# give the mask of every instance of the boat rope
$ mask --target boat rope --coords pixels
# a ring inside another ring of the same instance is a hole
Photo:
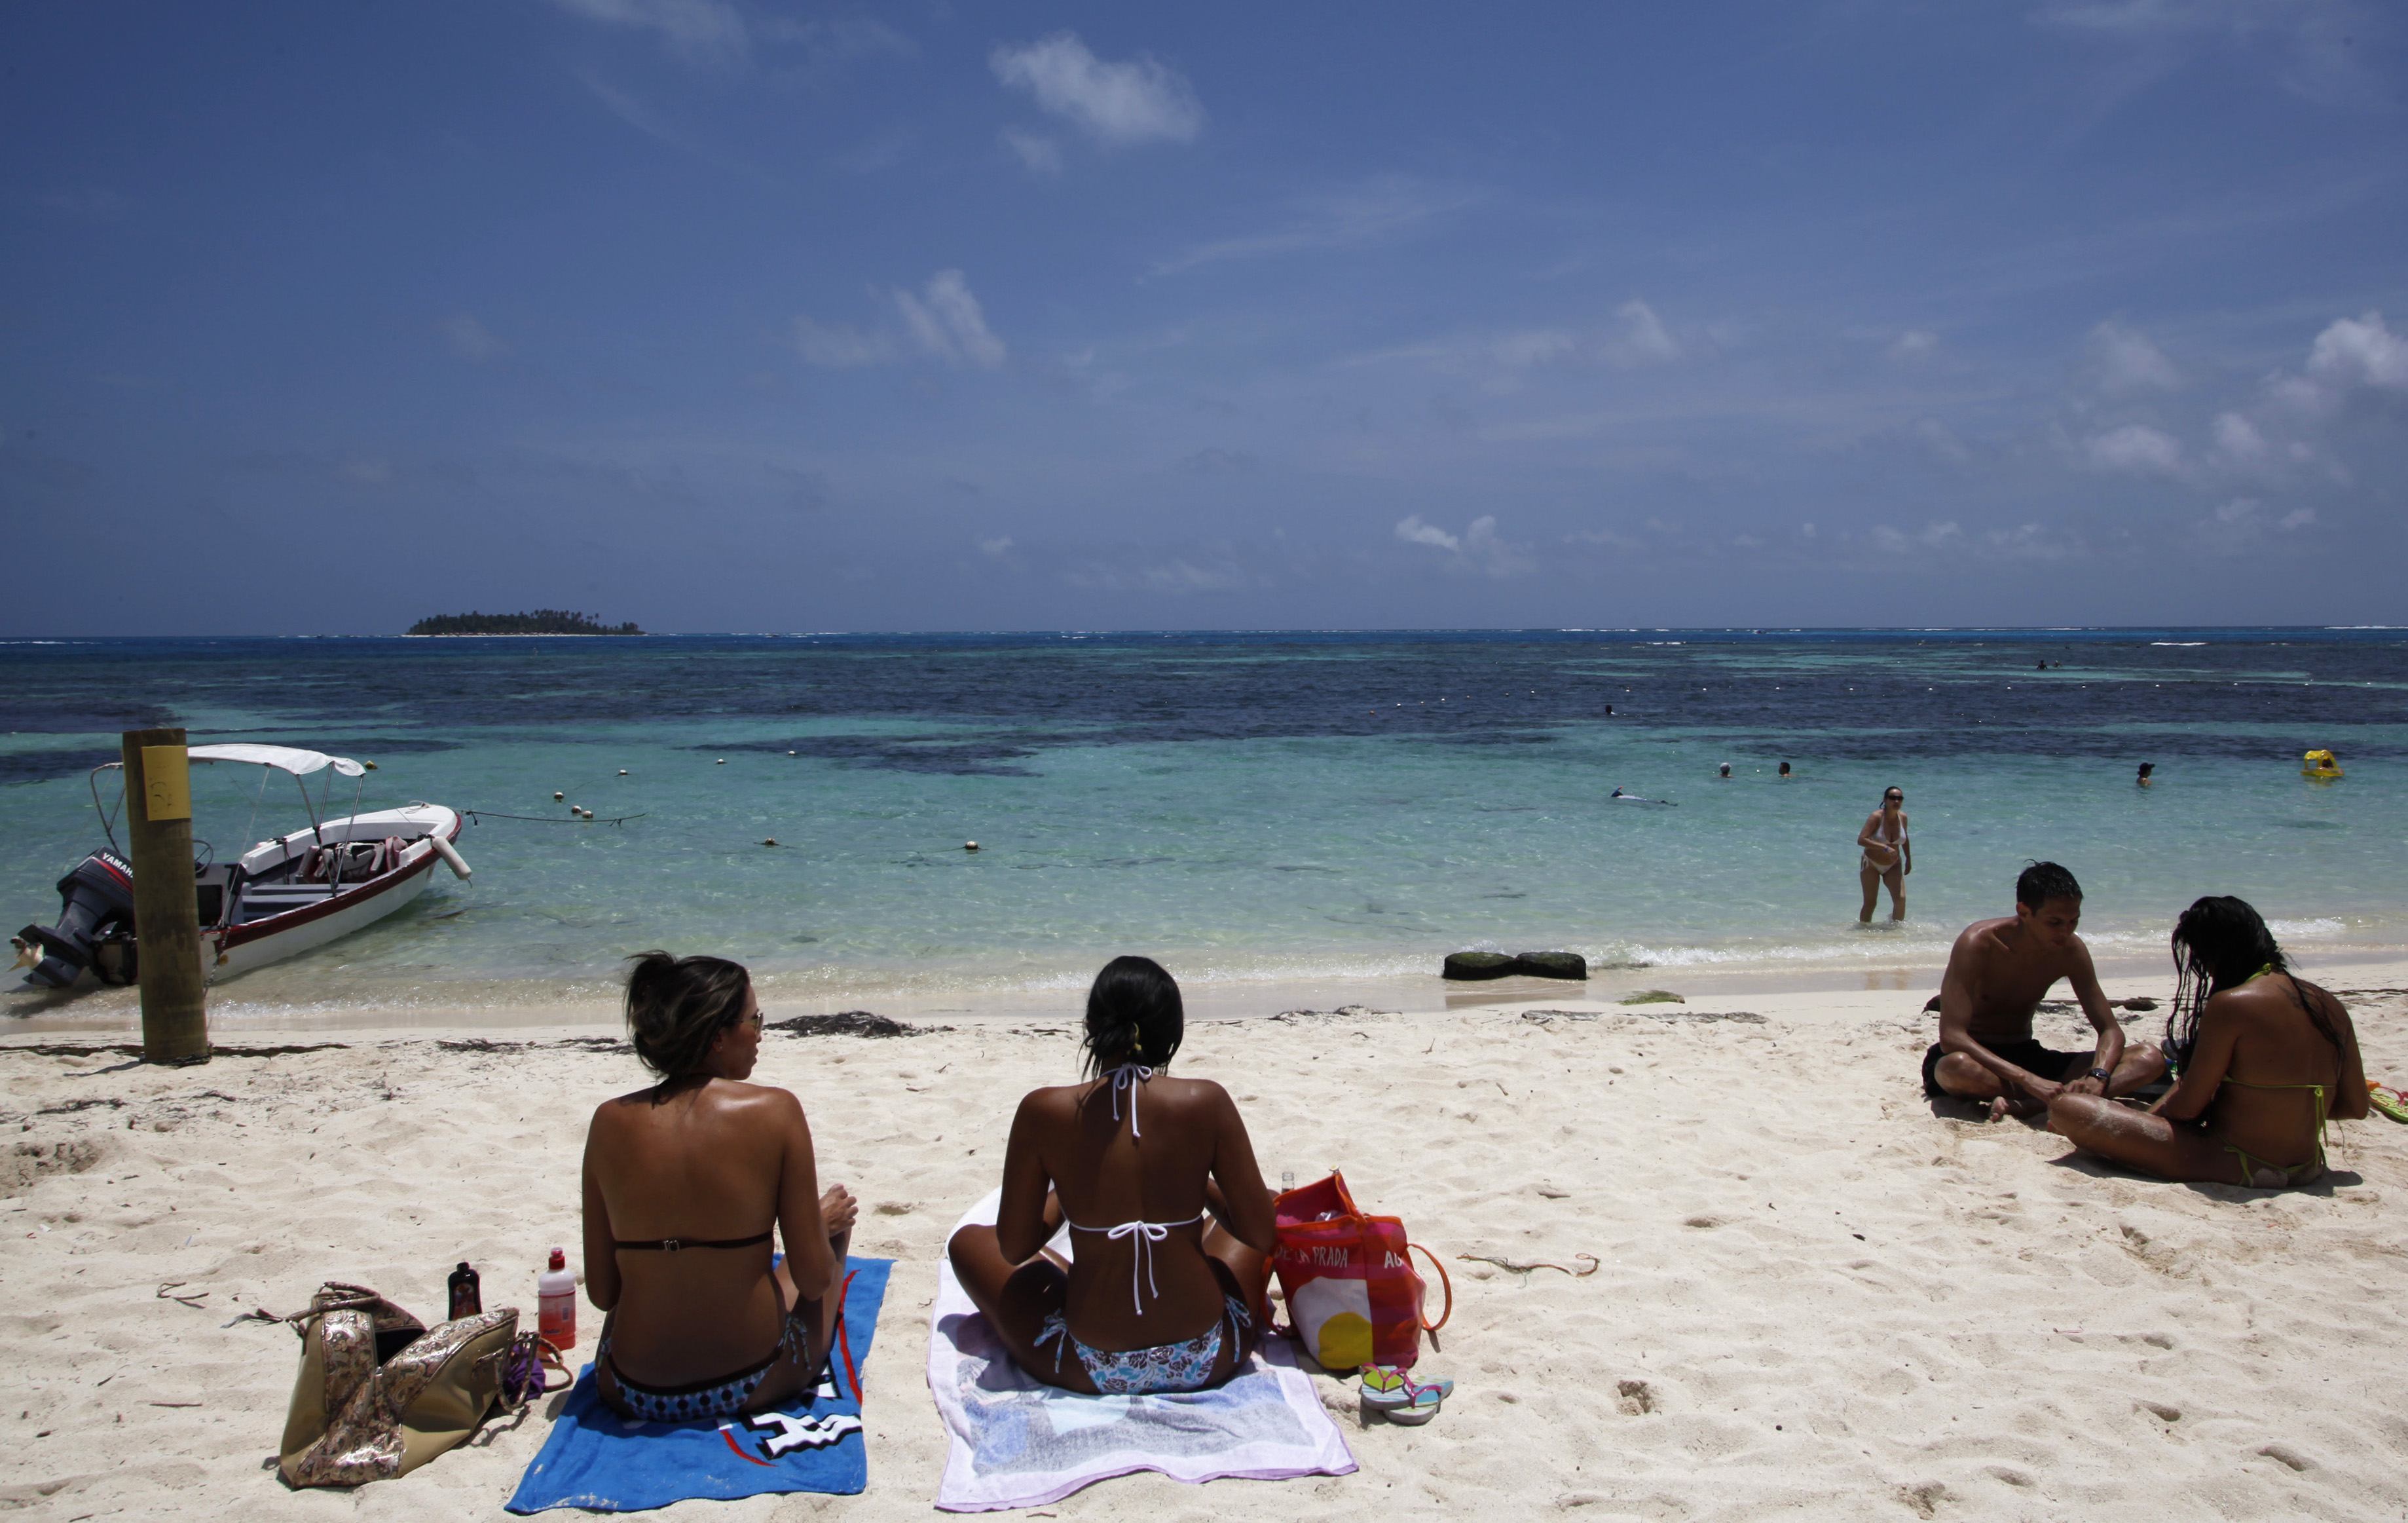
[[[595,824],[619,826],[626,821],[647,817],[646,812],[601,820],[573,819],[565,820],[550,816],[531,816],[485,811],[463,810],[461,813],[464,818],[478,823],[486,818],[541,823],[571,825],[583,825]]]

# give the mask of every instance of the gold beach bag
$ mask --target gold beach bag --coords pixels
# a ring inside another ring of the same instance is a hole
[[[432,1329],[368,1287],[329,1281],[313,1297],[309,1310],[288,1318],[303,1339],[302,1358],[280,1448],[280,1471],[292,1487],[349,1487],[404,1474],[466,1439],[486,1417],[501,1397],[502,1365],[515,1339],[518,1313],[511,1307],[445,1322]]]

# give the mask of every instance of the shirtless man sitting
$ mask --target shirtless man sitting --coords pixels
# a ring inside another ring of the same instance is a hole
[[[2071,873],[2057,864],[2038,861],[2017,878],[2015,915],[1976,922],[1963,931],[1952,948],[1941,992],[1940,1040],[1928,1050],[1922,1070],[1927,1095],[1989,1101],[1989,1119],[2042,1113],[2059,1094],[2123,1095],[2163,1077],[2163,1056],[2148,1043],[2128,1044],[2099,984],[2090,955],[2077,934],[2083,895]],[[2061,1052],[2043,1047],[2032,1036],[2032,1020],[2041,999],[2060,978],[2068,981],[2100,1037],[2094,1054]]]

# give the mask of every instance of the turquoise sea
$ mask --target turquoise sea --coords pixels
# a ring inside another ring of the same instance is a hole
[[[2029,857],[2064,861],[2088,889],[2085,931],[2105,956],[2156,956],[2173,913],[2201,892],[2248,897],[2310,960],[2408,944],[2408,635],[2392,631],[1642,631],[943,636],[706,636],[599,639],[190,639],[0,642],[0,908],[11,926],[56,917],[55,877],[104,840],[85,778],[127,726],[180,723],[200,740],[270,740],[372,759],[366,807],[423,798],[483,812],[461,838],[475,886],[450,881],[369,932],[221,986],[217,1001],[256,1012],[603,998],[618,959],[649,945],[740,957],[798,1008],[1072,999],[1102,959],[1139,950],[1242,1003],[1249,988],[1428,975],[1455,948],[1570,948],[1601,964],[1828,974],[1936,963],[1966,920],[2010,910],[2012,878]],[[1916,860],[1905,926],[1858,927],[1856,831],[1888,783],[1906,790]],[[273,777],[253,826],[256,769],[196,769],[197,832],[222,855],[304,820],[292,779]],[[2341,753],[2344,782],[2303,781],[2299,755],[2315,745]],[[51,1002],[12,992],[0,1010],[28,1013]],[[570,801],[624,825],[569,823]],[[1612,804],[1617,785],[1670,807]]]

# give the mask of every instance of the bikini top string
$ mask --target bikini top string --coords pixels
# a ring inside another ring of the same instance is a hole
[[[1152,1080],[1156,1071],[1154,1068],[1136,1061],[1130,1061],[1111,1070],[1105,1075],[1110,1085],[1113,1117],[1116,1122],[1120,1119],[1120,1094],[1125,1087],[1129,1093],[1129,1118],[1133,1139],[1141,1137],[1141,1128],[1138,1123],[1137,1099],[1140,1083]]]
[[[1133,1267],[1132,1283],[1133,1307],[1137,1315],[1144,1315],[1144,1297],[1139,1292],[1138,1271],[1142,1271],[1146,1289],[1158,1299],[1159,1293],[1154,1275],[1152,1246],[1167,1240],[1170,1228],[1202,1221],[1203,1213],[1183,1221],[1158,1223],[1136,1219],[1106,1228],[1069,1223],[1076,1230],[1102,1233],[1109,1240],[1133,1239],[1138,1261]],[[1155,1076],[1155,1068],[1133,1060],[1111,1070],[1104,1076],[1109,1084],[1115,1122],[1120,1119],[1120,1094],[1125,1087],[1129,1095],[1129,1120],[1133,1138],[1142,1137],[1138,1118],[1138,1096],[1140,1085]]]

